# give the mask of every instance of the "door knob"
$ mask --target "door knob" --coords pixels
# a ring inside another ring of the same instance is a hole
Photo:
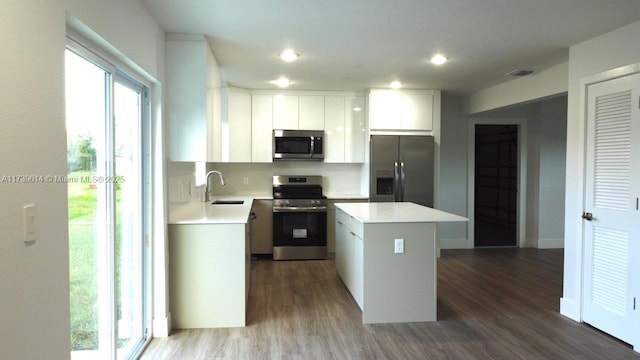
[[[593,214],[588,212],[583,212],[582,217],[584,219],[588,221],[592,221],[593,219]]]

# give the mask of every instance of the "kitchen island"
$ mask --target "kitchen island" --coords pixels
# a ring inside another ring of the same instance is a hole
[[[362,312],[363,323],[391,323],[436,321],[437,283],[436,238],[436,226],[438,222],[468,221],[466,218],[408,202],[395,202],[393,203],[336,203],[336,271],[352,295]]]
[[[169,287],[172,327],[180,329],[195,328],[241,327],[246,325],[246,306],[249,292],[251,251],[250,246],[250,216],[253,198],[221,198],[204,203],[198,202],[189,202],[171,205],[168,230],[169,240]],[[216,200],[224,204],[211,205]],[[242,204],[230,204],[241,200]]]

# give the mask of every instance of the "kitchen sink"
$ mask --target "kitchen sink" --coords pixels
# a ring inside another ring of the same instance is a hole
[[[240,205],[244,203],[244,200],[217,200],[211,203],[213,205]]]

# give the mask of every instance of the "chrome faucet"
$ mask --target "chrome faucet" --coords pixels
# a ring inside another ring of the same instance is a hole
[[[216,173],[220,178],[221,185],[224,186],[225,182],[221,172],[214,170],[210,171],[206,174],[205,192],[204,197],[204,202],[208,202],[210,199],[210,194],[211,192],[209,188],[209,178],[211,174]]]

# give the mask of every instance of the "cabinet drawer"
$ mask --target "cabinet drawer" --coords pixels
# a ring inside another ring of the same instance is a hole
[[[358,220],[339,209],[336,209],[336,216],[337,220],[341,223],[348,229],[361,239],[363,239],[363,226],[362,222],[358,221]]]

